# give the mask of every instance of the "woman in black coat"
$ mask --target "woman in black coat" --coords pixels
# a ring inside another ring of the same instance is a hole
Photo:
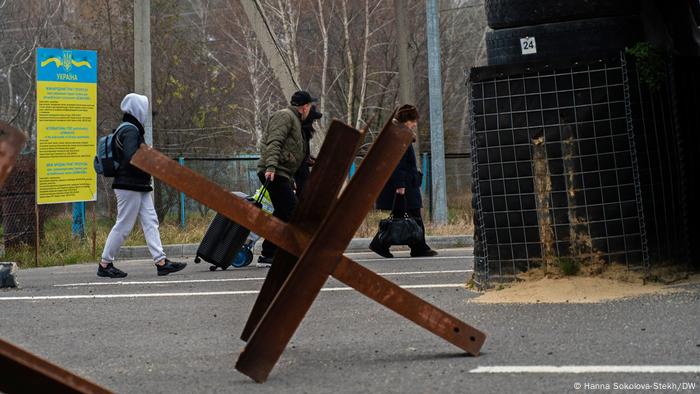
[[[393,173],[377,199],[376,208],[382,210],[391,210],[394,216],[402,216],[406,213],[415,220],[425,231],[421,215],[422,201],[420,188],[423,176],[418,170],[414,148],[410,144]],[[410,105],[403,105],[393,115],[394,120],[416,132],[419,118],[417,109]],[[426,243],[424,238],[415,244],[409,245],[411,249],[410,257],[436,256],[437,252],[431,249]],[[393,257],[388,248],[373,241],[370,245],[370,249],[381,256],[389,258]]]

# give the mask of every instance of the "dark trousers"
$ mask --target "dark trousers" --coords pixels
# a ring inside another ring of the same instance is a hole
[[[409,217],[414,218],[419,225],[423,231],[423,238],[417,243],[409,245],[412,253],[420,253],[426,251],[430,249],[425,240],[425,230],[421,215],[421,208],[414,209],[410,209],[404,210],[404,207],[395,206],[392,211],[393,217],[403,217],[405,211]]]
[[[271,201],[274,208],[273,212],[273,216],[285,222],[288,222],[297,204],[297,198],[294,193],[292,184],[290,180],[280,175],[274,177],[274,181],[269,182],[267,186]],[[262,245],[262,256],[269,257],[273,257],[278,247],[266,239]],[[263,184],[266,182],[264,174],[260,173],[258,175],[260,180]]]
[[[294,176],[294,178],[296,185],[296,194],[299,199],[302,195],[304,186],[310,175],[310,167],[305,161],[300,167]]]

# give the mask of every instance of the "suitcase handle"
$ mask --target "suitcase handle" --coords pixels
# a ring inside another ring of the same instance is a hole
[[[268,185],[270,181],[268,180],[270,179],[266,179],[261,189],[257,199],[256,198],[255,202],[260,204],[262,201],[264,194],[267,190]]]

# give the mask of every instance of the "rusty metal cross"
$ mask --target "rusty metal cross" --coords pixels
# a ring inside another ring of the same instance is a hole
[[[486,337],[483,333],[346,257],[343,253],[413,138],[411,131],[399,124],[387,123],[347,186],[341,190],[363,133],[337,121],[333,121],[295,213],[288,224],[271,216],[202,176],[180,165],[150,147],[142,146],[132,159],[132,164],[180,191],[276,244],[279,248],[242,334],[247,344],[236,364],[236,368],[257,382],[265,381],[329,276],[333,277],[474,356],[478,355]]]

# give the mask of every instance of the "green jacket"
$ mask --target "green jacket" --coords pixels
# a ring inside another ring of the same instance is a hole
[[[305,156],[305,146],[301,129],[301,120],[298,112],[296,108],[291,106],[273,114],[268,123],[267,127],[262,136],[261,145],[261,157],[258,164],[258,171],[263,173],[269,171],[274,171],[277,176],[281,175],[291,180],[303,161]]]

